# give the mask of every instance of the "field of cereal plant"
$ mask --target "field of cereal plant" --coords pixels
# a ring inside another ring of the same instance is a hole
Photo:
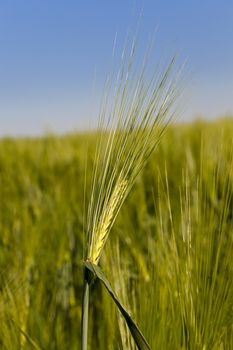
[[[122,303],[138,325],[152,349],[198,349],[202,350],[233,349],[233,121],[231,117],[210,122],[198,121],[185,125],[179,124],[170,126],[149,161],[138,176],[112,227],[111,238],[107,243],[100,260],[100,265]],[[16,139],[4,138],[0,140],[0,295],[0,349],[79,349],[81,345],[80,331],[82,314],[83,258],[85,221],[84,204],[88,199],[98,134],[74,134],[60,137],[51,135],[39,138]],[[97,279],[90,292],[88,349],[137,349],[126,324],[103,285]]]

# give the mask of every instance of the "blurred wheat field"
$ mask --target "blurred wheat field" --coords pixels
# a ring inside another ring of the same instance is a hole
[[[113,229],[114,233],[102,258],[104,270],[121,300],[137,321],[153,349],[171,350],[198,349],[202,350],[217,349],[233,349],[233,145],[233,120],[229,118],[210,122],[198,121],[188,125],[170,126],[157,149],[136,182],[121,210]],[[97,134],[59,136],[51,136],[35,139],[15,139],[5,138],[0,141],[0,312],[1,321],[0,349],[80,349],[80,333],[82,286],[82,272],[84,216],[84,196],[88,200]],[[136,349],[123,320],[99,283],[97,287],[92,291],[91,298],[89,333],[89,349]]]

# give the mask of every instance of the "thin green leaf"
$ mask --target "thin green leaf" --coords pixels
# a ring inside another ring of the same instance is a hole
[[[100,267],[96,265],[89,261],[84,261],[84,265],[91,273],[101,281],[111,296],[120,311],[126,322],[128,326],[134,340],[139,349],[140,350],[151,350],[151,349],[145,338],[140,330],[129,314],[122,305],[120,301],[113,290],[109,282]]]
[[[34,349],[39,350],[43,350],[28,334],[24,331],[22,329],[16,322],[14,319],[11,319],[11,320],[16,327],[19,331],[25,338],[29,344],[33,346]]]

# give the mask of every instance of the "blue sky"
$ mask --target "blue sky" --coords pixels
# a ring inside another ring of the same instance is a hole
[[[98,100],[101,94],[103,82],[109,69],[113,44],[117,32],[118,49],[122,48],[128,30],[133,32],[141,12],[139,52],[143,52],[144,47],[152,32],[157,28],[155,48],[161,56],[168,57],[178,50],[181,60],[189,59],[187,67],[191,80],[187,87],[188,94],[185,111],[180,120],[190,120],[199,113],[213,119],[219,114],[233,113],[233,0],[227,0],[143,0],[119,0],[115,1],[105,0],[1,0],[0,5],[0,135],[32,135],[47,131],[64,132],[87,127],[89,118],[94,118],[98,111]],[[92,90],[94,80],[96,88]]]

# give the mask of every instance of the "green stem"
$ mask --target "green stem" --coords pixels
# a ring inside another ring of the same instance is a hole
[[[88,338],[88,322],[89,302],[89,286],[88,275],[88,271],[85,267],[84,272],[84,280],[83,291],[82,310],[82,319],[81,330],[82,342],[81,349],[83,350],[87,350]]]

